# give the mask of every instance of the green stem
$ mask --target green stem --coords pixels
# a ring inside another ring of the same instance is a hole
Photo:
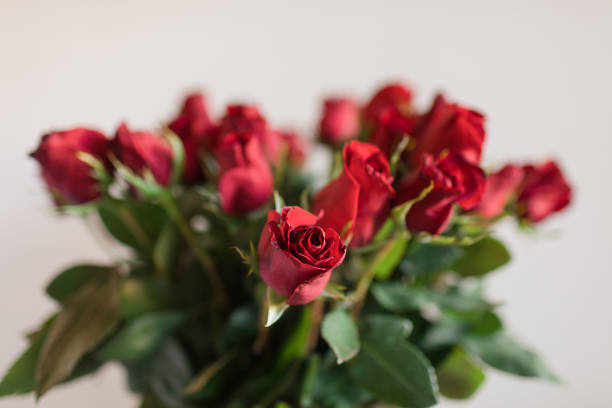
[[[204,270],[213,288],[213,295],[220,306],[227,306],[227,297],[222,280],[219,275],[215,265],[212,259],[204,250],[199,243],[197,238],[187,223],[177,206],[174,200],[170,194],[164,194],[161,198],[161,203],[172,220],[177,226],[180,232]]]

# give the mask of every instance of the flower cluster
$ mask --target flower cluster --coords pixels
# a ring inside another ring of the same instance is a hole
[[[86,265],[64,271],[49,285],[48,294],[60,303],[60,312],[34,335],[37,361],[30,388],[10,389],[16,382],[11,371],[0,385],[3,394],[34,390],[41,395],[88,363],[97,367],[106,360],[120,360],[128,369],[131,384],[145,384],[135,390],[161,406],[189,407],[196,401],[216,406],[262,406],[278,397],[295,403],[296,374],[310,357],[300,404],[307,406],[364,406],[378,400],[401,406],[430,406],[436,402],[438,390],[452,399],[470,396],[481,382],[478,361],[515,374],[544,377],[550,374],[535,356],[506,338],[493,305],[479,293],[466,293],[463,282],[480,278],[510,259],[503,245],[489,235],[495,222],[513,216],[523,226],[534,226],[570,204],[572,191],[556,161],[505,165],[495,172],[485,172],[481,161],[486,134],[485,115],[437,94],[430,108],[421,110],[413,102],[413,90],[401,83],[390,83],[363,102],[341,94],[325,99],[312,143],[321,142],[333,155],[329,178],[319,189],[301,166],[308,158],[309,140],[290,130],[273,127],[255,105],[230,104],[219,118],[210,114],[203,94],[188,94],[177,114],[158,129],[135,130],[122,122],[110,137],[94,129],[78,128],[48,132],[31,155],[39,163],[43,180],[60,212],[97,213],[110,236],[132,249],[134,257],[106,267]],[[179,374],[153,368],[143,374],[142,367],[165,367],[167,355],[172,355],[173,367],[190,360]],[[308,370],[319,370],[322,379],[340,376],[344,390],[314,379]],[[171,373],[181,390],[159,390]],[[330,354],[340,363],[353,359],[347,369],[334,369],[327,361]],[[287,373],[287,385],[279,390],[269,388]],[[280,346],[283,350],[271,366],[266,361]],[[491,358],[490,349],[516,353]],[[385,364],[373,363],[374,348]],[[233,374],[241,385],[231,392]],[[279,331],[266,327],[279,320]],[[286,312],[295,318],[278,320]]]

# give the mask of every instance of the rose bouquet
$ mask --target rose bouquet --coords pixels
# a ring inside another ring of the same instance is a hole
[[[325,100],[315,139],[329,152],[329,179],[318,181],[301,167],[308,155],[306,142],[294,132],[272,128],[254,105],[229,105],[221,118],[210,118],[202,94],[188,96],[177,116],[155,131],[135,130],[122,123],[111,139],[93,129],[78,128],[47,133],[31,156],[41,165],[42,177],[60,213],[80,215],[97,223],[107,239],[130,249],[108,265],[78,264],[62,271],[47,285],[46,293],[57,302],[57,311],[27,336],[28,347],[7,372],[0,385],[0,396],[34,392],[38,398],[55,386],[92,373],[108,361],[119,362],[125,369],[130,390],[143,396],[141,407],[345,407],[374,406],[429,407],[441,397],[468,399],[484,381],[487,366],[520,376],[556,380],[539,357],[508,334],[496,312],[498,305],[485,298],[483,287],[485,276],[511,259],[504,245],[490,234],[495,223],[506,216],[515,218],[522,229],[529,229],[570,203],[571,190],[556,162],[509,164],[488,174],[479,166],[485,135],[483,115],[437,95],[430,109],[421,113],[413,104],[411,90],[400,84],[389,84],[363,105],[343,96]]]

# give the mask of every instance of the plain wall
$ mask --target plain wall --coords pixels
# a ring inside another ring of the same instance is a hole
[[[512,332],[538,350],[565,382],[562,386],[517,378],[488,370],[486,384],[469,403],[443,402],[441,407],[608,407],[612,372],[612,304],[611,183],[612,1],[333,1],[268,2],[38,1],[0,1],[0,189],[2,193],[0,236],[1,265],[0,278],[0,372],[8,367],[25,345],[22,335],[55,309],[42,290],[51,277],[65,266],[78,261],[106,261],[119,255],[101,246],[80,219],[55,216],[33,161],[26,157],[44,131],[86,123],[109,133],[123,119],[136,126],[154,126],[173,115],[185,89],[205,89],[217,114],[228,101],[257,101],[273,124],[312,128],[318,115],[321,96],[342,91],[365,99],[385,79],[404,79],[416,87],[418,105],[427,106],[436,90],[446,90],[450,97],[486,113],[488,134],[484,164],[496,166],[507,160],[534,160],[557,156],[576,189],[571,209],[545,223],[536,235],[524,235],[508,223],[498,229],[514,255],[512,263],[491,275],[487,286],[491,298],[505,303],[500,310]],[[39,407],[136,407],[137,399],[127,393],[121,369],[111,364],[92,377],[53,390],[40,401]],[[0,400],[0,407],[34,407],[32,396]]]

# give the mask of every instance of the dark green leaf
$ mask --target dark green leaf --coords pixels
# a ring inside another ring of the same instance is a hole
[[[97,265],[76,265],[65,270],[56,276],[48,285],[45,292],[52,298],[60,303],[64,303],[69,297],[73,295],[86,283],[90,280],[106,276],[112,268],[107,266]]]
[[[174,331],[183,321],[183,316],[177,312],[158,312],[147,314],[137,318],[129,323],[115,334],[103,347],[96,352],[96,355],[105,360],[118,360],[126,362],[132,362],[143,358],[155,351],[168,335]]]
[[[129,319],[143,314],[161,310],[167,305],[167,294],[166,289],[162,283],[157,279],[153,277],[144,277],[142,278],[126,278],[121,281],[120,288],[120,314],[122,318]]]
[[[357,385],[349,375],[344,365],[339,366],[335,365],[330,369],[324,370],[320,370],[313,387],[313,397],[315,402],[315,406],[319,406],[323,408],[352,408],[360,406],[372,399],[371,394],[361,387]]]
[[[491,237],[487,237],[480,240],[474,244],[463,248],[464,253],[451,268],[463,276],[481,276],[502,266],[510,260],[510,254],[501,242]]]
[[[86,284],[73,296],[67,301],[52,323],[38,359],[36,371],[36,392],[39,397],[45,394],[48,390],[68,377],[83,355],[101,342],[116,326],[119,315],[119,293],[118,284],[119,278],[116,272],[112,271],[103,279],[92,280]]]
[[[357,357],[349,365],[349,369],[356,382],[374,394],[382,401],[402,407],[409,407],[416,408],[433,406],[437,401],[437,389],[436,380],[433,368],[424,355],[415,347],[406,341],[400,340],[390,342],[383,338],[377,333],[367,331],[362,334],[361,350]]]
[[[364,321],[368,331],[379,334],[382,338],[392,341],[396,341],[399,339],[404,340],[411,334],[413,327],[412,322],[408,319],[399,316],[388,314],[372,314],[365,316]]]
[[[339,365],[353,358],[359,351],[359,337],[356,325],[346,310],[342,308],[338,308],[327,314],[323,320],[321,328],[321,332],[322,336],[334,352],[336,356]]]
[[[400,263],[400,270],[405,274],[412,276],[428,274],[448,269],[462,254],[462,249],[456,246],[448,245],[440,245],[421,243],[412,247],[404,260]]]
[[[305,306],[302,310],[301,317],[296,328],[292,332],[292,333],[283,346],[280,352],[278,359],[277,367],[280,369],[287,367],[295,358],[300,357],[305,354],[311,321],[311,309]]]
[[[371,292],[379,304],[390,311],[402,313],[418,309],[430,301],[427,294],[422,290],[410,287],[404,284],[398,283],[377,283],[372,286]]]
[[[168,277],[172,268],[172,266],[177,254],[177,248],[180,243],[180,237],[174,223],[169,220],[161,230],[154,245],[152,257],[156,270],[164,276]]]
[[[26,350],[13,364],[7,372],[0,383],[0,397],[15,394],[25,394],[33,391],[35,387],[35,370],[37,361],[48,329],[42,329],[31,334],[30,339],[30,345]]]
[[[553,381],[558,381],[537,354],[521,345],[503,333],[496,333],[489,336],[474,336],[464,339],[463,343],[467,350],[477,356],[484,362],[490,366],[509,373],[525,377],[537,377]]]
[[[449,398],[458,399],[466,399],[472,396],[485,379],[485,375],[479,366],[471,360],[461,348],[454,348],[453,350],[436,370],[441,394]]]

